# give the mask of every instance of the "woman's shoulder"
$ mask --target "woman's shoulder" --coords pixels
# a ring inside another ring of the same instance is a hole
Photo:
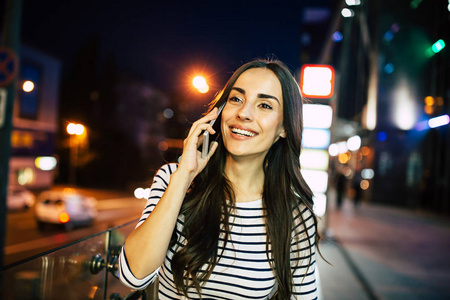
[[[178,163],[169,163],[162,166],[161,166],[155,174],[153,180],[153,184],[158,183],[163,186],[167,187],[170,180],[171,175],[176,171],[178,167]]]
[[[169,176],[174,172],[175,172],[178,167],[178,164],[176,163],[167,163],[160,167],[158,171],[157,170],[157,174],[165,174]]]

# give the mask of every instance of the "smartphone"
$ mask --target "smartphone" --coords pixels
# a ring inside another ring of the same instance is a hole
[[[202,154],[202,158],[205,159],[209,151],[209,133],[206,129],[205,132],[203,133],[203,137]],[[213,126],[215,122],[219,117],[219,116],[223,109],[226,103],[225,101],[219,108],[218,111],[218,117],[210,122],[210,125]]]

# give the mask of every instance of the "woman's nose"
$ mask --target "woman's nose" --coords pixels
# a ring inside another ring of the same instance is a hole
[[[239,109],[238,114],[238,118],[243,121],[251,121],[253,118],[253,113],[252,109],[250,105],[246,103]]]

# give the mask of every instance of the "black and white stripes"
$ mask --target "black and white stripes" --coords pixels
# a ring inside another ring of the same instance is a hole
[[[219,246],[218,253],[223,253],[207,283],[202,286],[202,299],[268,299],[276,290],[275,279],[266,254],[266,231],[261,199],[253,202],[236,203],[236,211],[229,217],[230,228],[229,239],[224,248],[224,240],[219,238]],[[316,267],[314,242],[315,232],[312,215],[306,208],[302,210],[302,215],[306,221],[307,228],[301,227],[297,229],[298,238],[295,238],[292,247],[291,259],[293,266],[298,261],[297,268],[293,271],[295,290],[295,295],[292,299],[317,299],[315,267]],[[159,275],[159,299],[185,299],[176,290],[171,269],[171,259],[179,247],[183,247],[184,238],[182,234],[183,224],[183,216],[179,216],[176,227],[177,233],[180,237],[179,242],[173,249],[168,249],[165,261],[161,267],[142,279],[137,279],[132,273],[128,265],[125,251],[123,250],[120,256],[119,263],[120,278],[123,283],[133,289],[144,289]],[[167,164],[160,169],[154,179],[147,205],[137,226],[142,224],[151,212],[163,194],[170,180],[170,176],[177,168],[177,164]],[[188,293],[191,299],[201,299],[194,289]],[[310,236],[311,249],[305,234],[306,229]],[[225,236],[222,231],[221,236]]]

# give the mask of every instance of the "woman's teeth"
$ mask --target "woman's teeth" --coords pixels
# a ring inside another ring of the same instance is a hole
[[[249,131],[236,128],[232,128],[231,131],[236,134],[250,137],[256,136],[254,135],[256,134]]]

